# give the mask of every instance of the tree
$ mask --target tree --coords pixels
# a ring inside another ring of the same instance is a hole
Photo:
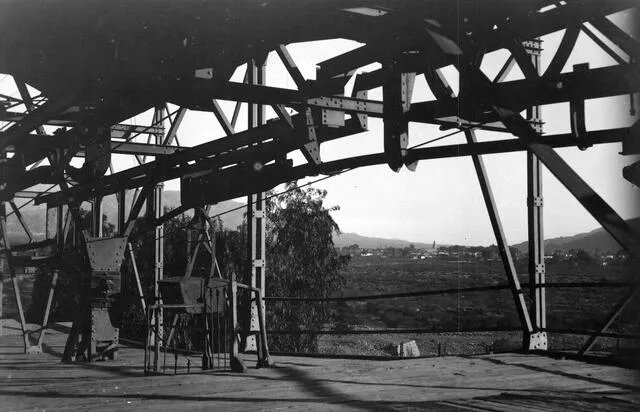
[[[569,251],[569,253],[572,258],[572,260],[579,264],[588,264],[592,262],[593,260],[589,253],[582,249],[573,249]]]
[[[337,207],[325,208],[324,201],[327,192],[312,188],[302,189],[293,182],[287,186],[287,192],[278,198],[267,203],[268,214],[267,243],[267,273],[266,296],[317,297],[327,297],[342,287],[345,281],[341,271],[348,263],[349,258],[338,254],[333,245],[333,233],[339,231],[339,227],[330,215]],[[289,302],[275,302],[269,304],[267,311],[267,324],[271,329],[302,330],[317,330],[332,319],[332,314],[324,304],[316,302],[293,303]],[[317,336],[309,334],[287,335],[273,335],[271,344],[274,349],[298,352],[317,351]]]
[[[287,188],[288,192],[267,202],[267,220],[266,243],[267,267],[266,296],[327,297],[345,285],[341,270],[348,264],[349,257],[339,256],[333,245],[333,232],[340,230],[329,213],[338,207],[328,208],[324,206],[325,191],[309,188],[304,190],[291,183]],[[267,304],[267,327],[272,330],[284,329],[297,330],[319,329],[332,319],[333,313],[322,303],[308,303],[275,302]],[[246,221],[236,230],[223,229],[220,222],[216,225],[216,255],[223,277],[227,278],[235,273],[239,282],[250,283],[250,273],[247,254],[247,228]],[[186,267],[186,228],[193,225],[187,216],[181,216],[166,222],[164,228],[165,277],[183,275]],[[131,235],[145,295],[151,298],[153,291],[154,234],[142,226]],[[131,338],[137,338],[142,329],[139,324],[143,319],[135,296],[134,285],[130,282],[130,287],[123,291],[124,298],[118,308],[122,331]],[[282,336],[271,336],[270,346],[275,350],[296,351],[317,351],[317,335]],[[211,256],[203,250],[195,265],[193,276],[207,276]],[[238,313],[248,313],[248,302],[240,298]],[[128,258],[123,271],[123,276],[133,276]],[[247,321],[243,315],[239,317],[241,324]]]

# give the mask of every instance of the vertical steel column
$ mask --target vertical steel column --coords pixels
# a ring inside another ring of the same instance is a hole
[[[116,194],[117,210],[117,229],[116,234],[119,236],[124,236],[124,232],[126,224],[126,190],[121,190]],[[125,295],[129,289],[130,285],[130,278],[127,276],[121,276],[121,293]]]
[[[164,247],[164,225],[160,224],[155,226],[155,233],[154,240],[155,244],[154,277],[154,297],[158,299],[156,303],[163,303],[159,300],[160,294],[159,285],[159,281],[163,279]],[[160,183],[154,186],[153,197],[153,218],[157,220],[161,217],[163,210],[162,200],[163,184]],[[159,325],[157,338],[162,339],[163,333],[163,309],[159,308],[157,314],[156,321]],[[153,125],[161,126],[157,124],[162,118],[163,114],[163,110],[162,106],[157,106],[155,110],[153,121]],[[164,133],[159,133],[155,135],[155,144],[162,145],[164,138]]]
[[[256,193],[248,196],[247,203],[248,256],[251,270],[250,286],[259,288],[264,296],[265,288],[265,231],[266,227],[264,193]],[[250,308],[250,322],[249,329],[246,339],[245,351],[258,350],[256,335],[259,331],[259,317],[256,298],[252,297]],[[247,64],[248,84],[253,85],[264,85],[266,73],[266,56],[260,59],[251,59]],[[264,124],[265,120],[265,105],[250,103],[248,107],[248,128],[252,129]],[[261,310],[265,310],[264,303]]]
[[[51,307],[57,284],[59,274],[59,270],[54,270],[52,274],[52,279],[50,284],[50,288],[43,316],[43,322],[42,320],[41,330],[37,342],[37,348],[41,353],[42,349],[42,345],[47,328],[48,324],[49,316]]]
[[[530,316],[532,320],[533,331],[529,343],[529,350],[546,350],[548,346],[547,337],[545,330],[546,326],[546,294],[544,289],[546,268],[544,258],[543,199],[542,164],[535,154],[527,150],[527,188],[528,228],[528,253],[529,259],[528,263],[530,291]],[[531,58],[535,69],[539,72],[540,68],[541,40],[526,41],[523,44],[527,53]],[[527,119],[538,133],[542,133],[541,110],[539,106],[534,106],[527,110]]]
[[[92,222],[91,233],[92,237],[96,237],[100,238],[103,236],[102,223],[102,203],[103,197],[96,197],[93,202],[92,207]]]
[[[472,158],[477,175],[487,210],[492,226],[496,240],[497,245],[511,289],[514,300],[515,306],[523,332],[523,350],[528,350],[530,337],[532,332],[532,325],[526,305],[513,260],[496,206],[491,187],[488,180],[483,160],[479,155],[473,153]],[[466,129],[465,134],[467,141],[470,145],[477,143],[475,134],[472,130]]]
[[[1,260],[0,262],[0,336],[1,338],[4,334],[4,326],[3,328],[4,322],[3,323],[4,314],[3,306],[4,300],[4,270]]]
[[[117,195],[117,208],[118,224],[117,228],[118,232],[121,236],[124,234],[124,229],[126,225],[126,190],[120,190]]]
[[[3,323],[4,316],[4,287],[5,269],[5,265],[0,257],[0,337],[4,335],[4,326],[3,328],[4,322]],[[0,207],[0,219],[3,225],[6,220],[5,214],[6,210],[3,203],[2,203]],[[0,158],[5,158],[5,155],[0,155]]]
[[[383,86],[384,122],[384,151],[387,158],[387,164],[394,172],[398,172],[405,163],[405,158],[407,153],[409,138],[409,124],[406,114],[410,110],[412,92],[415,79],[415,73],[406,73],[394,60],[386,63],[386,68],[389,72]],[[417,162],[405,164],[409,170],[414,171],[417,166]]]
[[[21,330],[23,338],[24,348],[24,353],[29,353],[30,345],[27,327],[19,288],[19,284],[11,260],[12,257],[11,252],[11,246],[8,237],[8,233],[6,221],[6,206],[4,202],[0,202],[0,235],[3,239],[3,247],[5,255],[5,262],[11,277],[16,303],[20,320]]]
[[[66,235],[65,237],[66,232],[65,221],[66,216],[64,216],[65,213],[63,205],[59,205],[56,209],[56,247],[58,252],[62,252],[66,239]]]

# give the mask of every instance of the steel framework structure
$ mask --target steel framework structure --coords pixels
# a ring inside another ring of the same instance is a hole
[[[592,131],[585,127],[585,100],[624,95],[640,92],[640,45],[635,36],[617,26],[606,16],[638,6],[636,0],[588,1],[568,0],[492,1],[405,1],[333,0],[306,2],[194,1],[153,2],[5,2],[0,5],[0,72],[13,76],[21,97],[0,96],[0,119],[5,125],[0,133],[0,191],[3,250],[14,285],[26,351],[40,351],[56,280],[75,247],[101,238],[101,199],[116,194],[119,207],[117,242],[104,242],[105,254],[123,243],[137,273],[133,249],[128,241],[134,227],[154,231],[156,242],[154,267],[156,284],[163,278],[163,223],[193,207],[203,215],[196,245],[190,250],[189,275],[201,244],[210,251],[215,267],[213,237],[206,229],[209,204],[248,195],[248,249],[251,262],[251,286],[265,292],[265,216],[263,192],[285,182],[309,176],[334,174],[355,168],[383,164],[396,171],[429,159],[471,156],[520,318],[524,350],[546,350],[544,241],[542,227],[542,166],[547,168],[632,257],[640,254],[640,237],[553,149],[559,147],[587,147],[603,143],[622,142],[624,154],[638,154],[638,126]],[[527,308],[481,156],[515,151],[527,151],[529,244],[531,305]],[[38,341],[30,342],[13,268],[18,259],[23,266],[47,263],[55,271]],[[31,234],[14,199],[26,198],[55,212],[55,235],[46,241],[10,246],[6,230],[7,203],[32,241]],[[324,162],[321,157],[320,144],[368,130],[368,117],[383,119],[384,152]],[[287,49],[287,44],[334,38],[351,39],[363,45],[319,64],[315,79],[305,79]],[[227,136],[183,148],[178,141],[178,130],[188,110],[212,112]],[[408,145],[409,122],[432,124],[465,132],[466,144],[413,148]],[[596,69],[583,64],[563,71],[581,33],[590,36],[617,64]],[[540,106],[562,102],[569,102],[571,133],[543,136]],[[266,86],[266,57],[274,51],[295,83],[295,90]],[[563,29],[562,41],[545,71],[540,70],[540,37]],[[181,178],[181,206],[167,213],[162,210],[162,181]],[[480,68],[485,55],[505,48],[511,56],[492,80]],[[423,74],[436,100],[411,103],[415,77]],[[79,233],[79,204],[85,200],[93,203],[93,230]],[[478,142],[474,133],[479,129],[513,134],[513,139]],[[114,173],[111,154],[132,156],[138,165]],[[454,94],[441,69],[452,65],[459,74],[459,92]],[[54,249],[46,259],[35,260],[17,253],[49,245]],[[131,125],[125,120],[152,108],[154,115],[149,126]],[[601,327],[603,333],[638,291],[635,287]],[[258,310],[254,301],[246,346],[253,348]],[[237,126],[242,103],[249,107],[247,128]],[[243,83],[230,81],[233,72],[243,64],[247,65]],[[623,176],[638,185],[638,164],[626,169]],[[294,166],[288,156],[299,149],[307,163]],[[231,117],[224,112],[218,100],[236,102]],[[524,76],[519,80],[505,80],[516,65]],[[368,91],[382,87],[382,100],[368,99]],[[269,105],[278,117],[267,121],[264,111]],[[125,198],[133,191],[132,207],[127,214]],[[380,68],[365,72],[360,68],[378,62]],[[82,168],[71,165],[73,158],[85,159]],[[346,96],[346,84],[354,78],[352,93]],[[97,299],[93,286],[85,298]],[[596,335],[581,350],[590,350]],[[32,97],[28,84],[41,93]]]

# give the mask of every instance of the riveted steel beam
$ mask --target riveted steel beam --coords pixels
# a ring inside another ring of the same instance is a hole
[[[531,152],[535,154],[556,178],[560,181],[602,226],[620,245],[632,255],[636,257],[640,256],[640,236],[581,178],[577,174],[551,147],[545,144],[536,142],[539,136],[519,114],[497,109],[502,121],[513,134],[521,138]]]
[[[73,96],[69,95],[48,101],[36,109],[29,113],[19,121],[14,124],[5,131],[0,133],[0,150],[38,128],[48,119],[53,117],[68,108],[72,101]]]
[[[410,121],[430,123],[438,119],[458,114],[461,109],[471,105],[475,106],[479,103],[493,104],[509,108],[516,113],[535,105],[543,105],[571,101],[572,99],[581,100],[628,94],[634,92],[640,91],[640,66],[633,64],[622,65],[599,68],[577,73],[572,72],[561,74],[554,78],[527,79],[488,85],[478,85],[476,89],[476,101],[469,102],[455,98],[442,100],[416,103],[412,104],[408,115]],[[499,120],[497,116],[494,121]]]
[[[249,278],[251,287],[260,289],[264,296],[266,285],[266,203],[264,192],[256,191],[255,193],[249,192],[247,199],[247,253],[250,269]],[[255,334],[260,331],[259,318],[259,311],[265,312],[264,303],[252,299],[249,311],[249,325],[244,335],[245,339],[245,350],[253,350],[260,351],[260,340]],[[248,84],[263,85],[266,81],[266,61],[253,59],[247,62],[248,78]],[[258,128],[265,123],[265,106],[260,104],[248,104],[248,126],[249,130]],[[262,170],[265,174],[264,166],[259,166]],[[258,305],[263,306],[259,310]],[[308,117],[310,112],[305,113]]]
[[[388,158],[387,164],[393,171],[398,172],[404,163],[407,153],[409,139],[408,132],[408,126],[409,122],[406,114],[409,110],[411,105],[411,99],[415,77],[415,73],[402,73],[392,62],[389,71],[389,75],[383,87],[384,125],[384,150]],[[416,162],[406,163],[409,170],[415,170]]]

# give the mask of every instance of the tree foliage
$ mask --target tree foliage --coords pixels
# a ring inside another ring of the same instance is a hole
[[[348,264],[348,257],[340,256],[334,248],[333,233],[340,229],[329,213],[339,208],[324,206],[326,191],[312,188],[302,189],[292,183],[288,185],[285,193],[267,204],[269,220],[267,230],[267,269],[266,296],[313,297],[327,297],[341,288],[345,283],[341,270]],[[279,330],[318,330],[332,320],[332,314],[324,304],[313,302],[304,303],[274,302],[267,305],[267,324],[269,328]],[[317,336],[310,334],[298,335],[273,335],[271,344],[276,350],[293,351],[317,351]]]

